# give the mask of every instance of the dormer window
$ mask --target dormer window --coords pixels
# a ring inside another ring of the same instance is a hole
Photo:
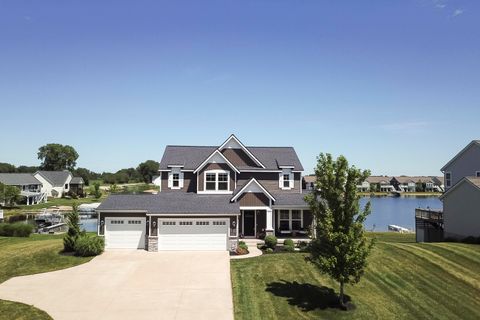
[[[279,175],[279,187],[283,190],[289,190],[294,188],[294,176],[291,169],[283,169],[281,173]]]
[[[178,188],[180,185],[180,174],[178,173],[173,173],[172,176],[172,188]]]
[[[221,192],[223,191],[228,192],[230,189],[229,182],[229,178],[230,174],[228,171],[218,170],[211,170],[205,172],[205,180],[204,178],[205,183],[204,190],[208,191],[217,192]]]

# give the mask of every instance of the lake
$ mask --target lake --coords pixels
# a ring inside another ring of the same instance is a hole
[[[383,231],[387,231],[387,226],[392,224],[414,230],[415,226],[415,208],[423,208],[442,209],[442,202],[436,197],[415,197],[403,196],[401,197],[365,197],[360,200],[360,202],[362,209],[369,200],[372,206],[372,211],[365,223],[366,230]],[[89,232],[97,232],[97,219],[81,219],[81,228]]]
[[[438,197],[425,197],[404,196],[400,197],[363,197],[360,202],[362,209],[369,200],[371,203],[372,209],[371,213],[367,218],[365,222],[365,226],[367,230],[382,231],[387,231],[387,226],[392,224],[407,228],[411,230],[415,230],[415,208],[421,208],[442,209],[442,203]]]

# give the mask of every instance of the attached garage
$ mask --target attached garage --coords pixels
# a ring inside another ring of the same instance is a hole
[[[227,244],[229,219],[210,219],[206,218],[198,219],[189,218],[185,219],[177,218],[179,219],[158,219],[158,251],[176,250],[193,251],[224,251],[228,249]]]
[[[107,217],[105,220],[105,249],[145,249],[146,218],[138,217],[130,217],[126,218],[114,217]]]

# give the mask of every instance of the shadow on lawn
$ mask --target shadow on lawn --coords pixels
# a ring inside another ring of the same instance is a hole
[[[306,283],[290,282],[282,280],[279,282],[274,282],[267,284],[266,291],[280,297],[286,297],[289,304],[296,306],[306,312],[316,310],[314,309],[319,309],[323,310],[328,308],[341,309],[345,309],[341,307],[338,300],[338,296],[333,289],[325,286],[318,286]],[[345,300],[350,307],[349,310],[352,306],[350,296],[346,295]]]

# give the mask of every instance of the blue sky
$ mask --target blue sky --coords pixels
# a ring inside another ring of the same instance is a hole
[[[247,145],[295,146],[307,172],[312,172],[316,156],[321,152],[345,155],[351,163],[377,174],[432,175],[470,140],[479,138],[480,96],[480,2],[447,0],[363,1],[274,0],[174,1],[45,1],[0,0],[0,161],[16,164],[37,165],[36,153],[39,146],[53,142],[73,145],[79,153],[78,165],[98,171],[112,171],[133,166],[147,159],[160,160],[166,144],[195,144],[218,145],[233,132]]]

